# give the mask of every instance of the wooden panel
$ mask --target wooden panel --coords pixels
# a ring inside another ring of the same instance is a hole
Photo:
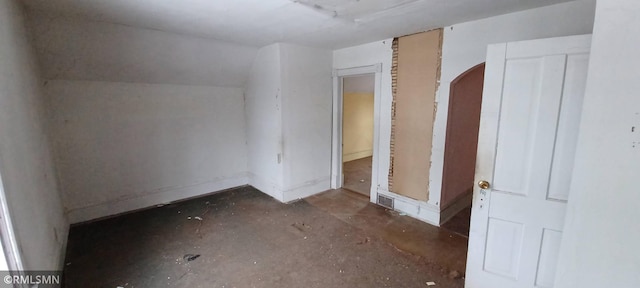
[[[541,92],[540,78],[543,63],[541,57],[528,59],[507,61],[504,83],[503,97],[499,130],[498,151],[496,158],[494,181],[493,185],[495,190],[504,191],[516,194],[527,195],[532,163],[535,159],[533,153],[533,140],[535,136]]]
[[[587,70],[589,58],[588,54],[568,55],[564,89],[562,99],[559,121],[556,134],[557,134],[551,173],[551,177],[548,194],[548,198],[563,201],[568,201],[570,182],[571,184],[575,151],[578,135],[584,92],[586,85]]]
[[[393,192],[418,200],[427,201],[430,163],[435,105],[435,95],[439,74],[442,34],[442,29],[430,31],[399,38],[398,43],[397,91],[394,124],[394,143],[393,180]]]
[[[487,241],[484,270],[488,272],[515,279],[517,276],[520,264],[520,255],[523,239],[523,224],[493,218],[489,218],[487,237]]]
[[[542,243],[540,249],[540,258],[538,262],[536,277],[536,287],[552,287],[555,279],[555,275],[557,264],[557,260],[560,249],[560,245],[562,236],[562,232],[549,229],[544,229]]]

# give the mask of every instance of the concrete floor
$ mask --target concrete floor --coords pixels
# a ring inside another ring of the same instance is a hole
[[[343,163],[343,169],[344,179],[343,188],[368,196],[370,195],[371,180],[372,166],[372,157],[367,157],[363,158],[350,161]]]
[[[426,283],[432,281],[439,287],[463,287],[464,280],[454,271],[464,272],[467,240],[460,236],[371,204],[366,197],[344,190],[333,190],[290,204],[283,204],[250,187],[241,187],[208,196],[86,224],[73,226],[70,232],[65,269],[65,287],[328,287],[427,287]],[[201,255],[192,261],[184,260],[186,254]]]

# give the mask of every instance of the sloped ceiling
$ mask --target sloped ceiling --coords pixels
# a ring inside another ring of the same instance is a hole
[[[121,82],[240,87],[244,86],[258,48],[211,39],[158,31],[108,23],[82,20],[66,17],[55,17],[39,12],[28,13],[29,25],[42,75],[47,80],[75,80]]]
[[[404,35],[496,15],[568,1],[564,0],[179,0],[28,0],[23,0],[28,9],[43,11],[50,15],[55,14],[87,18],[94,21],[114,23],[143,28],[173,32],[259,47],[277,42],[285,42],[325,48],[341,48],[392,37]]]

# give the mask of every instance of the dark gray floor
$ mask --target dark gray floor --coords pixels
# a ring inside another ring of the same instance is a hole
[[[459,212],[449,220],[445,223],[440,226],[444,228],[450,230],[468,238],[469,236],[470,223],[471,213],[471,206],[469,206]]]
[[[426,282],[433,281],[440,287],[463,287],[463,280],[447,277],[453,269],[463,269],[466,250],[466,239],[446,231],[392,212],[367,202],[367,198],[344,190],[334,190],[291,204],[281,204],[251,187],[242,187],[209,196],[73,227],[70,232],[65,273],[65,287],[351,287],[427,287]],[[188,263],[182,258],[186,254],[201,255]]]

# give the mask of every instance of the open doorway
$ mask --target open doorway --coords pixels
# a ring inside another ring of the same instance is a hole
[[[371,73],[369,74],[343,77],[342,94],[342,102],[343,107],[342,112],[342,141],[343,181],[343,188],[370,197],[371,187],[373,150],[375,74]]]
[[[468,237],[470,224],[472,195],[473,191],[481,107],[485,67],[485,63],[481,63],[464,72],[451,82],[444,157],[443,178],[441,197],[441,226],[462,235]]]
[[[367,66],[339,69],[334,70],[334,78],[332,145],[331,189],[347,188],[345,184],[357,191],[353,194],[369,195],[369,202],[376,203],[377,195],[379,156],[378,157],[380,117],[380,90],[382,75],[382,64],[376,64]],[[350,94],[345,100],[344,93]],[[344,123],[346,114],[348,123]],[[346,145],[343,138],[346,134]],[[348,178],[345,182],[345,173]],[[347,105],[345,113],[345,104]]]

